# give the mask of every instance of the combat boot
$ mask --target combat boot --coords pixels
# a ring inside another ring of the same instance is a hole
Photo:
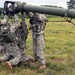
[[[30,55],[28,56],[29,58],[30,63],[31,62],[35,62],[34,58]]]
[[[10,69],[12,69],[12,66],[10,62],[8,61],[7,61],[3,64],[5,65]]]

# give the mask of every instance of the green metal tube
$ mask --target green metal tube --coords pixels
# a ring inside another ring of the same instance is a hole
[[[37,12],[41,13],[46,14],[61,16],[64,16],[67,11],[66,9],[60,8],[51,7],[39,6],[26,5],[25,4],[23,8],[25,12],[26,11]]]
[[[67,9],[55,7],[52,7],[40,6],[28,5],[24,3],[18,2],[13,2],[18,6],[16,6],[14,11],[15,13],[22,12],[32,12],[46,14],[60,16],[64,17],[64,16],[72,18],[75,18],[75,9]]]
[[[24,5],[22,4],[21,6],[21,4],[17,6],[17,9],[19,9],[19,11],[29,12],[33,12],[45,14],[53,15],[60,16],[64,17],[64,16],[72,18],[75,18],[75,9],[67,9],[55,7],[49,7],[41,6],[27,5],[26,4]]]

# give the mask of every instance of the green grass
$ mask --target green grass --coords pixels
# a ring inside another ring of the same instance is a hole
[[[6,66],[2,66],[0,63],[0,75],[75,75],[75,26],[70,23],[66,22],[58,22],[52,23],[54,22],[48,22],[46,26],[45,33],[45,41],[44,56],[45,54],[46,63],[47,67],[45,71],[39,71],[35,65],[34,64],[26,63],[23,65],[14,67],[12,70],[9,70]],[[26,53],[31,55],[34,56],[33,54],[32,45],[32,41],[31,30],[30,30],[28,35],[27,44],[26,51],[27,51]],[[48,18],[48,20],[63,20],[63,18]],[[28,23],[28,27],[29,27],[29,23]],[[28,19],[26,21],[28,22]],[[73,22],[75,21],[74,19]]]

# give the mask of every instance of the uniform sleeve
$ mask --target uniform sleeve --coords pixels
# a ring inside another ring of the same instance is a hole
[[[16,31],[20,23],[19,24],[19,19],[17,15],[15,13],[14,17],[14,21],[10,28],[10,32],[13,33]]]
[[[46,16],[43,14],[35,13],[35,16],[38,21],[42,21],[46,20]]]
[[[26,15],[30,18],[34,17],[34,13],[30,12],[26,12]]]

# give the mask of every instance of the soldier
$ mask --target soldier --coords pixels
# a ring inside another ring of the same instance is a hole
[[[25,13],[29,16],[30,20],[30,27],[32,30],[33,46],[33,48],[35,59],[36,62],[37,60],[40,64],[39,70],[40,69],[45,69],[46,68],[44,55],[43,51],[44,45],[44,31],[46,23],[46,18],[44,14],[35,13],[29,12],[30,13]]]
[[[6,42],[6,54],[3,56],[0,59],[2,63],[4,63],[4,65],[7,65],[9,68],[12,69],[12,65],[17,65],[20,62],[20,59],[21,59],[21,54],[19,49],[17,45],[17,38],[16,36],[15,33],[14,33],[17,28],[19,24],[17,15],[14,15],[14,22],[13,25],[9,28],[9,30],[3,34],[4,41]],[[16,28],[14,29],[14,27]],[[15,26],[16,26],[16,27]]]
[[[25,62],[30,61],[34,62],[34,58],[32,56],[28,55],[26,55],[26,40],[28,35],[28,31],[27,24],[25,22],[25,17],[23,12],[22,14],[22,22],[20,22],[20,24],[17,29],[16,32],[16,34],[18,38],[18,47],[20,48],[21,52],[21,62]]]

